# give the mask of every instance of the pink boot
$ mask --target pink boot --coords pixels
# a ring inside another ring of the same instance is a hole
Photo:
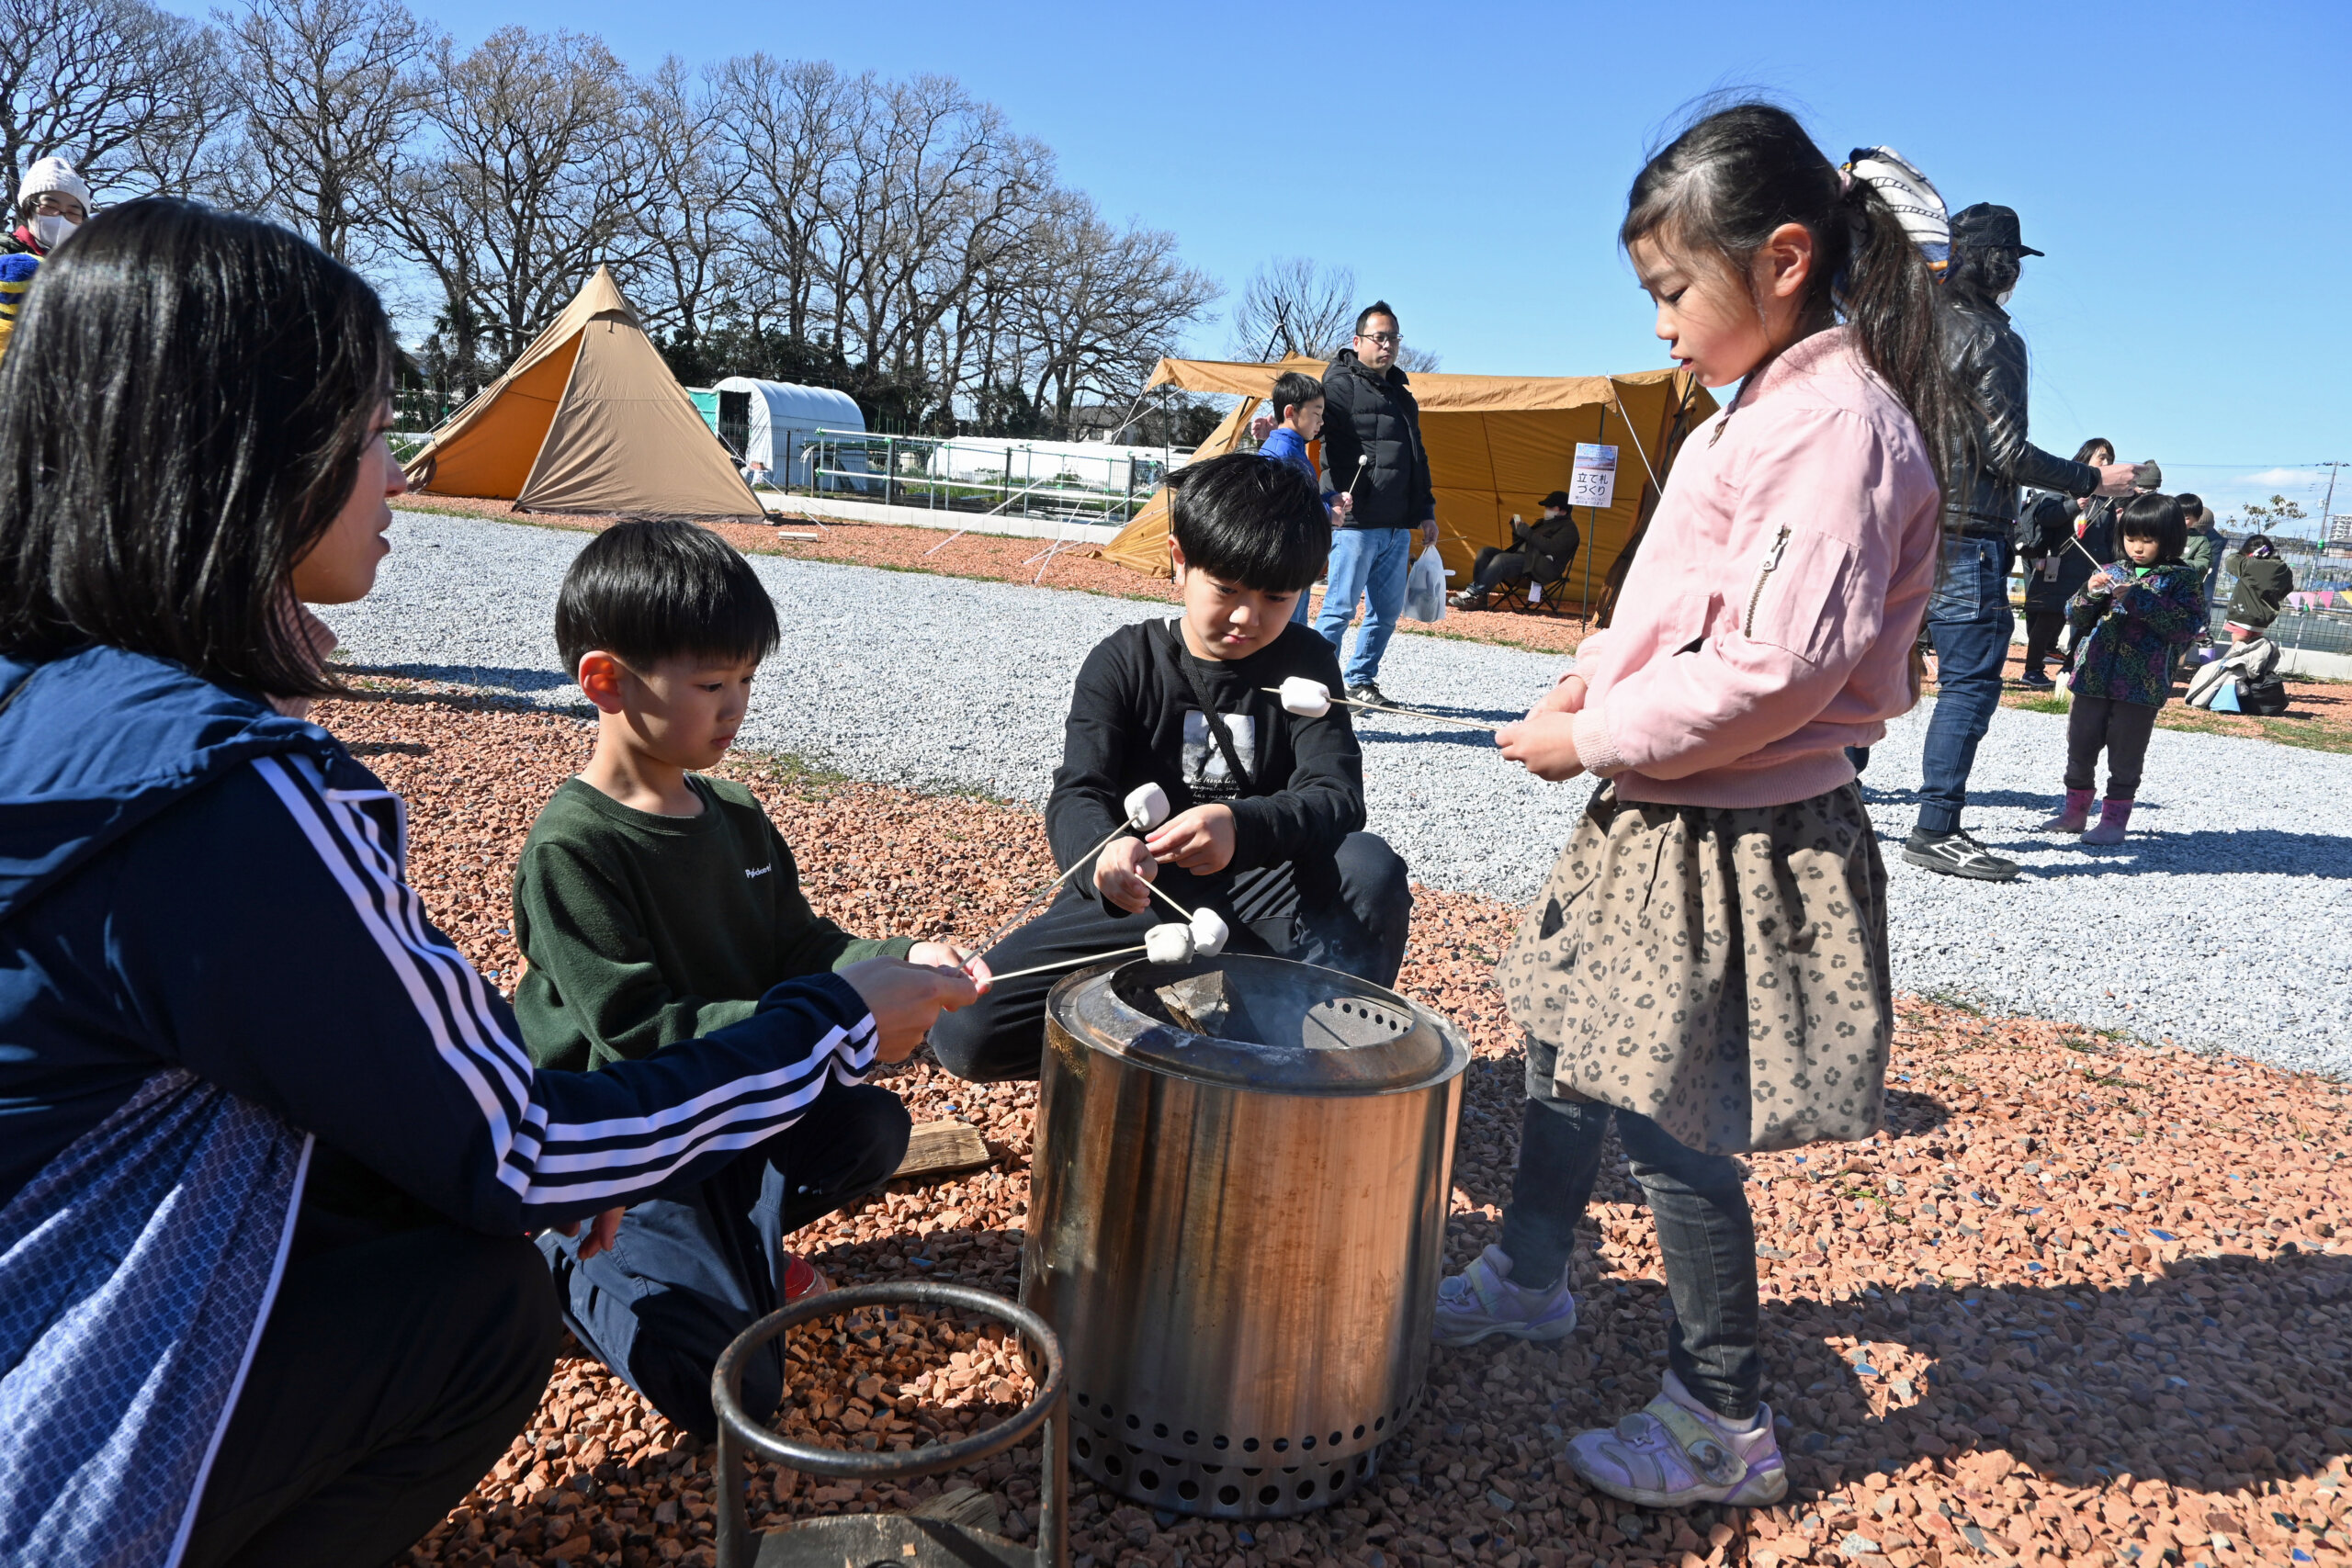
[[[2042,831],[2078,834],[2084,832],[2086,826],[2093,791],[2086,789],[2066,789],[2064,806],[2060,813],[2041,825]]]
[[[2099,822],[2083,834],[2082,841],[2086,844],[2110,845],[2120,844],[2125,840],[2126,831],[2134,803],[2129,799],[2108,798],[2102,802],[2103,807]]]

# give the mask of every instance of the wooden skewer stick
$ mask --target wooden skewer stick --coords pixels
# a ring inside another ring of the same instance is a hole
[[[1012,918],[990,933],[965,962],[964,968],[968,972],[970,964],[992,950],[1025,920],[1039,900],[1055,893],[1064,882],[1082,867],[1091,864],[1103,849],[1129,828],[1123,822],[1120,827],[1103,840],[1086,855],[1076,861],[1050,882],[1025,899]]]
[[[1473,720],[1441,714],[1399,708],[1330,694],[1327,700],[1332,703],[1368,711],[1387,713],[1399,716],[1434,720],[1498,734],[1502,727],[1483,721]],[[1260,688],[1268,694],[1281,696],[1280,688]]]
[[[1146,885],[1152,894],[1159,898],[1180,916],[1189,927],[1196,918],[1192,911],[1187,910],[1162,889],[1154,882],[1147,880]]]
[[[1147,952],[1146,946],[1139,945],[1129,948],[1096,954],[1088,954],[1074,958],[1040,964],[992,977],[997,982],[1080,965]]]

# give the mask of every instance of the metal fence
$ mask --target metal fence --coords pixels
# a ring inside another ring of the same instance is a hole
[[[1190,456],[1190,448],[1145,449],[1103,446],[1100,453],[1089,453],[1084,443],[1005,441],[973,437],[924,437],[876,433],[820,430],[805,438],[806,470],[797,461],[788,472],[808,477],[798,488],[899,506],[973,515],[1015,516],[1042,521],[1122,525],[1133,518],[1174,467]]]

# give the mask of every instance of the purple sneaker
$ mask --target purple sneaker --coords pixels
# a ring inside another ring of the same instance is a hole
[[[1581,1432],[1568,1442],[1566,1458],[1587,1484],[1623,1500],[1652,1507],[1684,1507],[1704,1503],[1755,1507],[1778,1503],[1787,1493],[1786,1467],[1778,1449],[1770,1406],[1760,1406],[1754,1427],[1742,1430],[1701,1406],[1668,1371],[1662,1393],[1642,1410],[1621,1418],[1614,1427]]]
[[[1565,1267],[1557,1282],[1543,1291],[1523,1288],[1510,1281],[1513,1260],[1497,1247],[1490,1246],[1464,1270],[1439,1282],[1433,1337],[1438,1344],[1452,1348],[1466,1347],[1496,1333],[1538,1341],[1558,1339],[1574,1332],[1577,1312]]]

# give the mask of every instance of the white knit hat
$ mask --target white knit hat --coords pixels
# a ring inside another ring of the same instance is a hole
[[[17,199],[19,209],[29,206],[38,196],[52,192],[70,196],[81,202],[85,219],[92,214],[93,205],[90,186],[63,157],[51,155],[35,161],[28,170],[18,189]]]

